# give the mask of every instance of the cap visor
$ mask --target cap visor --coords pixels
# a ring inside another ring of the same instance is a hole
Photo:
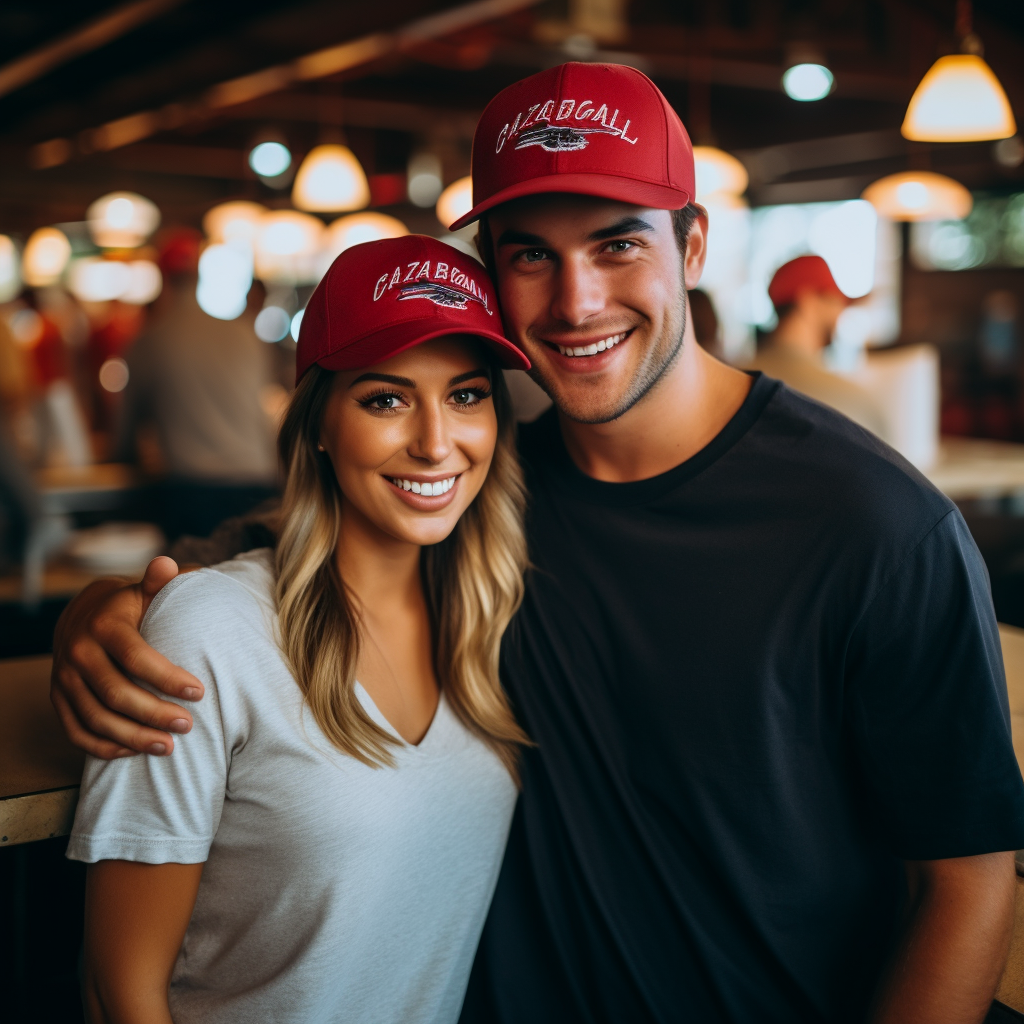
[[[456,231],[478,219],[483,214],[499,205],[525,196],[547,193],[569,193],[595,196],[653,208],[673,210],[685,207],[693,198],[684,190],[619,176],[594,173],[569,173],[549,175],[530,179],[508,187],[478,204],[468,213],[450,225],[449,230]]]
[[[315,361],[318,365],[329,370],[355,369],[377,364],[427,341],[448,335],[461,335],[479,338],[493,351],[502,367],[509,369],[529,370],[531,365],[524,353],[499,333],[476,330],[461,330],[451,325],[429,329],[415,322],[406,322],[375,332],[345,348]]]

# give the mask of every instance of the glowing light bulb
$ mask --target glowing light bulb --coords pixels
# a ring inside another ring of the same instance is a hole
[[[158,208],[151,201],[140,195],[129,192],[115,192],[102,197],[91,204],[85,214],[95,243],[102,248],[134,248],[143,244],[160,224],[160,214]]]
[[[739,196],[745,191],[749,180],[747,171],[743,164],[733,156],[715,147],[695,146],[693,150],[696,184],[696,201],[702,203],[710,196],[718,195]]]
[[[307,156],[298,170],[293,188],[292,197],[293,205],[302,210],[324,212],[355,210],[366,206],[370,200],[369,186],[364,171],[352,151],[347,147],[339,145],[321,145],[314,148]]]
[[[265,207],[258,203],[240,200],[220,204],[208,210],[203,219],[203,229],[212,244],[218,244],[228,242],[244,242],[254,247],[262,219],[268,211]]]
[[[247,294],[252,284],[253,268],[251,253],[243,248],[225,244],[209,246],[199,259],[199,278],[196,294],[197,301],[204,312],[217,319],[232,320],[240,316],[246,307]]]
[[[256,145],[249,154],[249,164],[253,171],[262,177],[273,178],[283,174],[291,165],[292,157],[290,150],[282,143],[274,141],[268,141]]]
[[[46,227],[37,230],[30,236],[23,255],[23,274],[25,282],[32,287],[43,287],[56,283],[67,266],[71,253],[71,245],[66,236],[56,228]]]
[[[869,185],[862,195],[882,216],[898,221],[958,220],[967,216],[973,205],[971,194],[962,184],[943,175],[922,171],[911,171],[887,176]]]
[[[18,255],[16,248],[11,238],[5,235],[0,235],[0,303],[6,302],[15,297],[20,290],[21,285]]]
[[[921,80],[910,101],[901,131],[905,138],[917,141],[946,142],[965,142],[1002,139],[1015,135],[1016,125],[1010,104],[998,79],[984,60],[974,54],[954,54],[940,57]]]
[[[801,63],[791,67],[784,73],[782,81],[784,90],[790,98],[802,102],[813,102],[824,98],[832,90],[833,76],[830,70],[823,65],[811,63]]]
[[[256,276],[265,281],[278,281],[294,284],[315,282],[320,277],[318,260],[324,233],[323,224],[315,217],[292,210],[280,210],[268,213],[261,219],[256,241],[255,254]]]
[[[436,208],[436,215],[439,221],[446,229],[457,220],[469,212],[472,208],[472,180],[469,175],[454,182],[443,191],[437,201]]]

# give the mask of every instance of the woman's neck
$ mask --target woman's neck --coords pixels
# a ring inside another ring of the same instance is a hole
[[[343,505],[335,558],[337,570],[346,587],[356,598],[363,611],[378,619],[384,618],[388,608],[422,602],[423,596],[420,568],[421,547],[385,534],[349,505]]]

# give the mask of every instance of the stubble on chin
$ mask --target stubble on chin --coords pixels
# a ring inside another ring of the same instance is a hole
[[[612,397],[602,392],[601,385],[579,382],[576,388],[563,389],[559,378],[544,373],[535,362],[529,374],[548,395],[561,413],[574,422],[589,425],[611,422],[626,414],[655,388],[679,358],[682,351],[686,324],[686,301],[681,295],[676,310],[651,349],[634,369],[629,382]]]

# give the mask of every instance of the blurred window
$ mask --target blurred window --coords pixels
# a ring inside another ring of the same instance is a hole
[[[911,255],[915,265],[922,269],[955,271],[987,267],[1024,267],[1024,193],[996,196],[975,193],[973,210],[964,220],[915,223],[911,228]]]

